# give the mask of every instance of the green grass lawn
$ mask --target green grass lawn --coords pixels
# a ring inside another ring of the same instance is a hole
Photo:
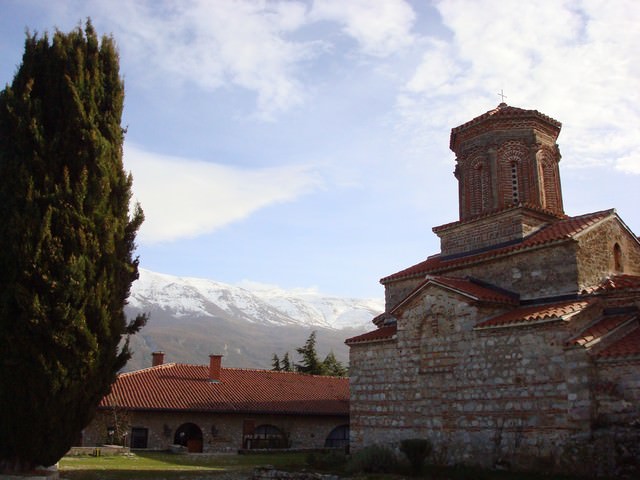
[[[248,476],[254,467],[264,465],[271,465],[277,468],[286,469],[304,469],[306,455],[293,453],[262,455],[244,455],[228,454],[206,455],[185,455],[157,452],[137,453],[125,456],[110,456],[94,457],[90,456],[72,457],[64,457],[59,464],[59,468],[62,478],[71,480],[84,479],[90,480],[135,479],[162,479],[171,480],[184,479],[215,478],[216,475],[234,472],[240,474],[244,473]]]
[[[240,455],[236,454],[175,454],[159,452],[137,452],[128,456],[76,457],[64,457],[59,464],[60,475],[62,479],[71,480],[202,480],[236,480],[249,478],[254,467],[269,465],[281,470],[296,471],[317,469],[307,464],[308,455],[304,453],[285,453]],[[357,480],[404,480],[408,479],[449,480],[538,480],[542,478],[553,480],[569,480],[576,477],[564,476],[542,476],[535,474],[522,474],[479,470],[470,468],[450,468],[426,466],[422,476],[411,477],[405,465],[401,473],[391,474],[361,474],[351,477]],[[340,468],[335,469],[328,465],[323,468],[344,476]]]

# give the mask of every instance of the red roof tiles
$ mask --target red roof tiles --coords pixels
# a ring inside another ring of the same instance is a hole
[[[606,315],[600,318],[577,336],[572,339],[567,343],[570,345],[583,346],[595,343],[608,334],[628,322],[636,318],[636,313],[626,313],[622,314]]]
[[[484,286],[471,279],[465,278],[459,278],[443,276],[434,276],[428,278],[424,285],[431,283],[447,288],[467,296],[477,301],[491,303],[503,303],[513,305],[519,304],[519,296],[516,294],[510,294],[504,291],[498,290],[489,286]]]
[[[586,290],[582,293],[607,292],[615,290],[640,289],[640,276],[621,274],[617,275],[614,275],[607,278],[599,285],[590,290]]]
[[[450,148],[453,150],[457,134],[475,125],[488,121],[512,117],[535,117],[546,122],[551,125],[559,132],[561,126],[560,122],[536,110],[528,110],[510,106],[505,103],[501,103],[496,108],[476,117],[469,121],[459,126],[452,129],[450,140]]]
[[[518,243],[474,254],[444,258],[440,255],[435,255],[422,262],[383,278],[379,281],[384,284],[390,281],[434,273],[512,253],[571,239],[577,234],[615,214],[615,210],[611,209],[573,217],[569,217],[553,222],[530,235]]]
[[[377,329],[345,340],[346,345],[351,345],[357,343],[369,343],[388,340],[394,338],[397,332],[397,327],[396,323],[391,325],[383,326]]]
[[[209,366],[192,365],[171,363],[120,375],[113,386],[111,393],[102,400],[101,407],[107,407],[115,404],[130,410],[154,410],[177,411],[268,413],[276,414],[349,415],[349,384],[347,378],[342,378],[306,375],[297,373],[260,370],[222,368],[219,382],[209,381]]]
[[[558,320],[565,320],[572,315],[585,309],[597,301],[593,299],[584,299],[580,300],[573,300],[541,305],[522,307],[497,316],[476,325],[475,329],[494,328],[521,325],[530,325]]]
[[[625,336],[621,338],[596,354],[597,359],[619,359],[631,357],[640,357],[640,327],[638,327]]]

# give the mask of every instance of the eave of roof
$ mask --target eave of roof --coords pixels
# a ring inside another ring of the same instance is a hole
[[[558,121],[536,110],[529,110],[507,105],[503,102],[493,109],[482,114],[459,126],[452,129],[450,137],[450,147],[453,151],[456,136],[460,133],[478,124],[488,121],[511,117],[534,117],[547,123],[559,132],[561,128],[562,124]]]
[[[626,325],[637,320],[637,312],[604,315],[599,317],[587,328],[571,339],[567,343],[568,346],[579,346],[589,348],[605,339],[609,334]]]
[[[562,301],[549,304],[543,304],[518,308],[489,319],[478,324],[473,328],[477,330],[523,326],[529,326],[558,321],[566,321],[576,314],[584,310],[597,302],[597,300],[590,298]]]
[[[601,361],[640,360],[640,326],[628,334],[614,342],[596,354],[596,360]]]
[[[618,274],[607,277],[599,284],[593,287],[585,289],[581,292],[584,294],[598,294],[602,293],[604,294],[616,291],[640,290],[640,276],[625,274]]]
[[[397,330],[397,324],[392,324],[383,326],[377,329],[345,340],[345,344],[349,345],[380,342],[392,340],[396,338]]]
[[[463,296],[475,302],[494,304],[504,304],[513,306],[519,304],[519,296],[486,286],[481,285],[472,279],[466,278],[459,278],[443,276],[427,276],[426,280],[419,285],[411,292],[397,305],[390,310],[389,314],[394,315],[401,310],[420,292],[429,286],[433,285],[458,294]]]
[[[380,283],[384,284],[401,279],[412,278],[428,274],[434,274],[463,266],[482,262],[503,256],[544,247],[563,242],[570,241],[579,233],[616,214],[614,208],[578,216],[569,217],[555,221],[535,232],[517,243],[474,254],[443,258],[440,254],[431,256],[426,260],[381,279]]]

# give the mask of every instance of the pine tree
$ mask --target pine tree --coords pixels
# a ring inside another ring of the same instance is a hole
[[[132,178],[124,172],[122,161],[123,130],[120,124],[125,90],[119,74],[119,61],[113,40],[104,36],[100,42],[89,20],[83,31],[80,27],[67,34],[57,31],[50,41],[48,36],[27,35],[22,62],[10,86],[0,93],[0,471],[27,470],[38,464],[51,465],[63,456],[92,417],[101,398],[108,392],[118,373],[130,357],[127,337],[140,329],[147,319],[142,315],[128,323],[123,311],[132,283],[138,276],[138,259],[133,257],[135,235],[144,217],[138,205],[129,216]]]
[[[281,371],[281,367],[280,360],[277,354],[275,353],[274,352],[272,359],[272,371]]]
[[[302,359],[301,363],[295,365],[296,369],[298,372],[316,375],[323,375],[322,365],[317,355],[316,348],[316,331],[313,331],[305,342],[305,345],[296,349],[297,353],[301,355]]]
[[[287,372],[292,372],[293,370],[290,360],[289,356],[289,352],[287,351],[282,359],[281,364],[281,370]]]
[[[348,372],[347,368],[344,367],[341,362],[337,360],[333,351],[330,351],[325,358],[322,363],[322,367],[323,375],[341,377],[347,376]]]

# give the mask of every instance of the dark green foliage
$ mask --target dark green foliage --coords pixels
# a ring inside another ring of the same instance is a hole
[[[281,371],[281,363],[279,358],[277,354],[275,353],[274,352],[272,359],[272,371]]]
[[[388,473],[396,471],[398,466],[398,461],[393,451],[386,447],[379,445],[371,445],[359,450],[353,454],[347,466],[347,471],[352,474],[359,473]]]
[[[329,353],[322,362],[319,359],[316,350],[316,331],[313,331],[308,338],[305,345],[296,349],[297,353],[301,355],[302,359],[301,363],[295,365],[296,371],[313,375],[336,376],[346,376],[348,372],[346,368],[337,360],[333,352]]]
[[[141,315],[128,324],[123,309],[133,281],[138,277],[137,260],[133,258],[135,235],[144,217],[139,207],[129,216],[132,178],[124,172],[122,162],[123,130],[120,125],[124,93],[114,41],[105,37],[100,41],[89,21],[84,31],[80,27],[68,34],[56,32],[52,38],[27,35],[23,59],[12,84],[0,93],[0,470],[24,470],[38,464],[51,465],[63,455],[90,420],[100,399],[107,393],[118,372],[130,357],[126,337],[140,329],[147,318]]]
[[[302,373],[313,375],[335,376],[342,377],[347,376],[348,370],[337,359],[332,350],[321,363],[319,359],[316,350],[316,331],[313,331],[305,342],[305,345],[296,349],[297,353],[302,356],[301,362],[292,366],[289,358],[289,354],[287,351],[281,361],[275,352],[272,358],[272,370],[277,371],[284,371],[288,372],[295,371]]]
[[[282,371],[289,372],[293,371],[293,369],[289,358],[289,354],[287,351],[281,361],[281,369]]]
[[[347,376],[348,372],[346,368],[336,358],[332,350],[325,358],[322,363],[322,367],[323,375],[341,377]]]
[[[286,352],[281,361],[278,356],[278,355],[274,353],[272,359],[272,371],[276,371],[291,372],[293,371],[290,361],[288,352]]]
[[[401,441],[400,446],[400,450],[407,458],[411,465],[414,474],[419,474],[421,471],[425,460],[430,454],[432,450],[432,443],[427,439],[414,438],[412,439],[406,439]]]
[[[296,349],[297,353],[302,356],[301,363],[295,365],[295,367],[298,372],[316,375],[322,375],[322,365],[317,355],[316,348],[316,331],[313,331],[305,342],[305,345]]]

